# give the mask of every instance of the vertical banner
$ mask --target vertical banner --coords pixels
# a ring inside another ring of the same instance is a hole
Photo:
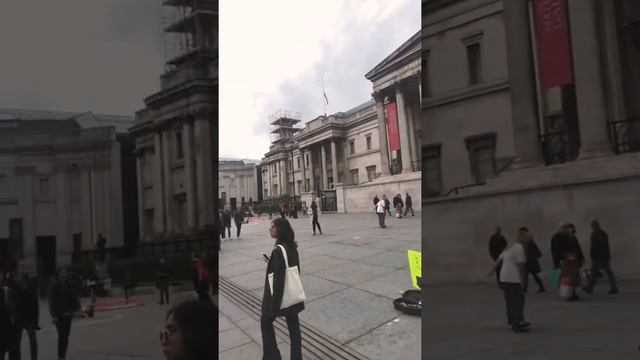
[[[571,49],[569,31],[567,17],[567,0],[533,0],[534,22],[540,79],[541,88],[545,91],[552,88],[573,83],[573,71]]]
[[[396,151],[400,150],[400,139],[398,126],[397,111],[396,105],[393,101],[384,105],[385,109],[385,113],[387,118],[387,122],[389,147],[389,151]]]

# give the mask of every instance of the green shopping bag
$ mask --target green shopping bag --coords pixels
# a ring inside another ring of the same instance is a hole
[[[551,271],[551,275],[552,285],[554,289],[558,289],[560,284],[560,269],[556,269]]]

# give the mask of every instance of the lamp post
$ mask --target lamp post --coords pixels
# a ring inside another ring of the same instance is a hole
[[[289,141],[288,143],[291,156],[291,167],[292,171],[293,187],[292,185],[293,191],[293,197],[292,206],[293,210],[294,218],[297,218],[296,199],[296,194],[295,190],[296,184],[295,174],[294,167],[294,154],[293,156],[294,148],[294,143],[293,141]]]

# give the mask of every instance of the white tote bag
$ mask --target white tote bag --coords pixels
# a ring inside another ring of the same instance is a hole
[[[287,253],[283,245],[278,245],[282,250],[285,261],[285,280],[282,301],[279,309],[284,309],[296,304],[300,303],[306,300],[306,296],[303,289],[300,277],[298,266],[289,267]],[[270,273],[268,276],[270,291],[273,297],[273,278],[274,274]]]

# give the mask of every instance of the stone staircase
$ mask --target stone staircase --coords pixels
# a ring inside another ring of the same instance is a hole
[[[522,191],[541,188],[603,181],[629,177],[640,177],[640,153],[626,153],[619,155],[612,155],[548,166],[542,166],[512,170],[508,169],[495,178],[488,181],[486,185],[461,189],[457,195],[451,194],[449,198],[455,198],[498,193]]]

